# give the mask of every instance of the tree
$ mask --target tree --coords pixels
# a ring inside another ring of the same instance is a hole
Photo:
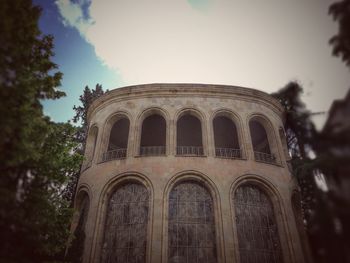
[[[349,232],[349,227],[347,227],[350,216],[348,211],[349,201],[344,193],[332,191],[324,192],[317,187],[315,181],[315,174],[321,174],[326,175],[326,178],[339,182],[346,182],[343,176],[348,174],[349,168],[349,151],[350,139],[348,126],[344,125],[340,125],[335,121],[336,125],[329,125],[334,121],[328,121],[322,131],[317,131],[314,126],[311,120],[312,113],[306,109],[300,98],[302,92],[302,88],[298,83],[292,82],[277,92],[272,95],[280,101],[285,110],[285,128],[288,145],[291,156],[291,162],[293,170],[293,174],[296,178],[301,190],[302,204],[303,214],[306,221],[306,228],[313,252],[315,262],[348,262],[350,255],[347,251],[350,243],[348,236]],[[310,155],[311,150],[315,156],[311,159]],[[338,102],[338,104],[344,104],[345,102]],[[335,119],[339,120],[339,116]]]
[[[283,88],[271,95],[278,99],[284,109],[285,119],[284,127],[286,134],[287,145],[291,156],[291,162],[293,173],[296,177],[301,190],[302,202],[302,206],[305,218],[309,221],[311,215],[312,215],[316,205],[315,197],[316,193],[315,184],[313,176],[313,171],[315,167],[315,162],[309,156],[310,151],[312,150],[317,132],[311,118],[312,114],[301,100],[301,95],[304,89],[296,82],[290,82]]]
[[[84,154],[85,147],[89,125],[88,123],[87,116],[88,109],[92,102],[99,97],[104,94],[102,86],[96,83],[96,89],[90,89],[87,85],[85,88],[82,95],[80,97],[81,106],[74,106],[73,108],[76,113],[73,118],[73,122],[82,124],[77,129],[75,136],[75,140],[79,146],[77,152],[81,154]],[[74,236],[72,241],[67,251],[65,259],[74,262],[82,262],[83,247],[85,239],[85,233],[84,229],[85,225],[83,222],[85,218],[85,208],[80,213],[79,221],[77,226],[74,232]],[[70,202],[71,206],[73,206],[79,178],[80,172],[80,168],[72,175],[70,180],[65,189],[65,195]]]
[[[332,15],[334,20],[339,22],[339,29],[338,34],[332,37],[329,42],[333,47],[333,54],[336,56],[340,56],[347,66],[350,66],[350,0],[345,0],[333,3],[329,8],[329,14]]]
[[[0,231],[2,239],[2,245],[0,249],[0,258],[2,262],[40,262],[54,257],[62,251],[68,236],[68,229],[71,212],[67,201],[62,196],[62,190],[65,186],[70,175],[76,172],[81,162],[81,156],[73,151],[77,144],[72,140],[76,129],[69,124],[55,124],[44,116],[42,106],[40,102],[44,99],[58,99],[66,94],[57,89],[63,74],[57,71],[57,65],[51,61],[53,54],[53,36],[42,35],[38,27],[38,21],[41,11],[39,7],[33,6],[30,0],[4,0],[1,4],[0,13],[1,17],[0,24],[1,39],[0,50],[0,113],[1,117],[0,142]]]
[[[89,106],[91,105],[93,101],[105,93],[103,90],[102,85],[96,84],[96,89],[90,89],[87,85],[85,88],[82,95],[80,97],[81,106],[74,105],[73,109],[76,111],[75,115],[73,118],[73,123],[81,124],[77,128],[77,133],[76,131],[75,139],[78,144],[78,146],[76,150],[78,154],[84,155],[86,139],[87,139],[88,128],[87,114]],[[71,202],[71,206],[73,206],[76,189],[78,183],[80,171],[79,169],[72,177],[70,181],[65,190],[65,197]]]
[[[102,85],[98,84],[97,83],[95,89],[90,89],[87,85],[85,88],[82,95],[80,95],[80,101],[82,105],[80,106],[75,106],[75,104],[73,108],[75,111],[75,115],[73,118],[73,122],[76,123],[80,123],[81,125],[79,131],[77,135],[77,139],[82,145],[81,149],[83,153],[85,146],[85,142],[87,137],[88,129],[88,125],[87,114],[89,106],[91,105],[93,101],[105,93],[103,90]]]

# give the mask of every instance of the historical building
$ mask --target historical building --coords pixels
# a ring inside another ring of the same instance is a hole
[[[156,262],[183,263],[196,262],[203,263],[226,262],[306,262],[303,229],[299,212],[297,188],[288,168],[288,156],[283,127],[283,109],[277,100],[265,93],[257,90],[232,86],[193,84],[150,84],[126,87],[110,91],[93,102],[88,112],[89,129],[85,157],[77,192],[75,205],[78,211],[73,227],[79,226],[85,230],[84,262]]]

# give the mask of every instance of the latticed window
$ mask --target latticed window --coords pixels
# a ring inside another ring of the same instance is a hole
[[[257,187],[253,185],[242,185],[235,191],[233,203],[235,208],[236,224],[239,245],[240,263],[275,263],[282,262],[282,254],[277,226],[271,201],[265,193]]]
[[[213,200],[207,189],[200,183],[192,181],[186,181],[177,185],[171,190],[169,198],[168,253],[168,262],[173,263],[177,262],[186,263],[213,263],[217,262],[216,242],[215,233],[215,225],[213,204]]]
[[[118,187],[109,200],[106,217],[104,233],[104,239],[102,249],[101,262],[116,263],[126,263],[130,262],[137,263],[146,262],[147,229],[148,223],[149,201],[149,194],[146,187],[138,183],[131,182]]]

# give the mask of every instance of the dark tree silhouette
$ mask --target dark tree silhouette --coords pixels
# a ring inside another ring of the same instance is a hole
[[[271,95],[278,99],[284,108],[285,112],[285,120],[284,127],[286,134],[287,145],[291,158],[290,162],[292,167],[293,173],[296,177],[301,190],[302,202],[301,206],[303,210],[305,219],[309,221],[311,215],[312,215],[316,205],[315,194],[316,196],[316,187],[313,176],[314,162],[309,156],[309,154],[312,148],[316,134],[315,126],[311,120],[312,113],[307,109],[301,98],[303,89],[298,82],[290,82],[283,88]]]
[[[333,54],[340,57],[345,62],[347,66],[350,66],[350,0],[344,0],[337,2],[333,3],[329,8],[329,14],[332,15],[333,19],[339,22],[339,29],[338,34],[334,36],[330,39],[330,43],[333,47]]]
[[[0,262],[40,262],[53,259],[64,250],[69,233],[69,228],[71,213],[68,203],[62,196],[62,191],[70,175],[78,170],[81,157],[77,154],[71,154],[76,146],[74,139],[75,128],[68,124],[58,124],[51,122],[49,118],[44,115],[41,103],[42,99],[57,99],[64,96],[64,92],[57,90],[63,73],[57,72],[57,65],[51,61],[53,54],[53,36],[42,35],[38,27],[38,21],[41,11],[39,7],[35,6],[28,0],[5,0],[1,2],[0,15],[0,30],[1,34],[0,49],[0,164],[0,232],[1,237]]]

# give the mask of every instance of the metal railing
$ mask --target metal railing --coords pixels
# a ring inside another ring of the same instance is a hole
[[[140,156],[161,156],[166,154],[166,147],[164,146],[148,146],[146,147],[140,147]]]
[[[113,150],[105,152],[102,157],[102,162],[104,162],[118,159],[122,159],[126,158],[127,150],[126,148],[121,148],[119,149]]]
[[[176,153],[177,155],[186,156],[204,156],[204,152],[203,147],[199,146],[177,146],[176,149]]]
[[[215,153],[216,157],[231,158],[242,158],[242,151],[241,149],[229,148],[215,148]]]
[[[259,152],[254,151],[254,157],[256,161],[268,163],[276,164],[276,159],[275,155],[271,154],[270,154]]]

